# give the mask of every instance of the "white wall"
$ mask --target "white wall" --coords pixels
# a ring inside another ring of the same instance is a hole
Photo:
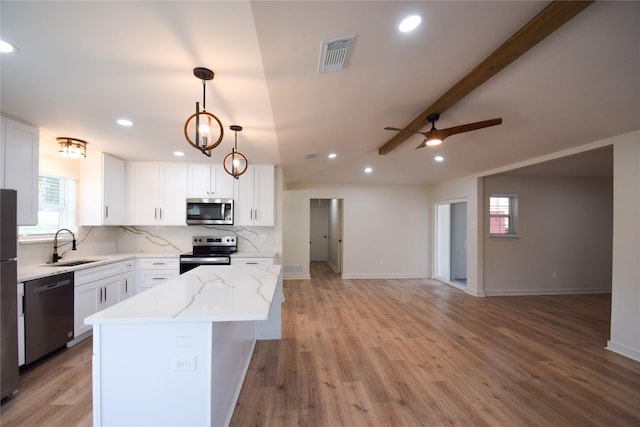
[[[614,218],[613,241],[612,304],[611,329],[610,339],[607,346],[612,350],[640,361],[640,170],[640,131],[619,137],[614,146]]]
[[[484,290],[486,295],[546,294],[610,292],[611,288],[612,235],[613,229],[613,190],[611,177],[575,177],[506,175],[492,175],[484,178],[484,201],[488,200],[491,194],[518,194],[517,238],[489,238],[488,213],[486,209],[483,223],[484,237]]]
[[[434,213],[436,204],[440,202],[467,201],[467,285],[466,292],[478,296],[483,296],[482,267],[482,247],[478,245],[481,240],[482,227],[477,226],[482,223],[482,200],[478,198],[478,194],[482,194],[479,189],[481,182],[477,176],[469,176],[458,179],[449,181],[435,185],[429,187],[430,197],[433,202],[431,208]],[[431,230],[435,230],[435,216],[431,226]],[[435,244],[432,241],[431,247]]]
[[[283,200],[283,259],[285,278],[309,278],[309,247],[310,213],[309,200],[315,198],[322,199],[343,198],[343,262],[342,269],[344,278],[405,278],[428,277],[430,273],[429,228],[429,202],[426,187],[405,185],[399,186],[319,186],[289,189],[285,190]]]

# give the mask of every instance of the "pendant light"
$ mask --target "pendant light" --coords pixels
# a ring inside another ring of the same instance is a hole
[[[58,143],[58,151],[62,157],[71,159],[75,159],[86,158],[86,145],[88,144],[86,141],[74,138],[66,137],[57,137],[56,139]]]
[[[187,142],[207,156],[211,158],[211,151],[221,143],[224,134],[224,130],[221,121],[214,115],[206,111],[206,82],[214,79],[214,72],[209,69],[202,67],[196,67],[193,71],[194,76],[201,80],[203,85],[202,110],[200,112],[200,104],[196,101],[196,106],[195,113],[188,118],[184,126],[184,132]]]
[[[237,132],[242,131],[242,127],[237,125],[231,125],[229,128],[235,132],[235,143],[234,147],[231,152],[224,158],[223,165],[226,172],[231,175],[238,180],[239,176],[245,173],[248,167],[248,162],[245,156],[241,153],[237,151]]]

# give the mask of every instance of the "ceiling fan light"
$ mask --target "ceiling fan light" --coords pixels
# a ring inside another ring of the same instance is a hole
[[[432,139],[428,139],[426,142],[426,145],[431,146],[436,146],[441,144],[443,140],[436,138]]]

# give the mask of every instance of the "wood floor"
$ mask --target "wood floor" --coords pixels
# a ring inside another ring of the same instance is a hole
[[[474,298],[454,288],[427,280],[342,280],[323,264],[313,263],[311,281],[285,281],[285,302],[283,306],[283,340],[258,342],[232,421],[232,426],[548,426],[640,426],[640,364],[604,349],[609,335],[610,303],[609,295],[588,295]],[[21,393],[1,405],[1,426],[91,426],[91,344],[90,339],[28,370],[21,378]]]

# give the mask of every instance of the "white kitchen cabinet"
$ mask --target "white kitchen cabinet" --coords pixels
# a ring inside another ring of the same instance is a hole
[[[198,163],[188,163],[188,197],[193,198],[234,198],[234,192],[235,179],[230,175],[226,173],[222,164]]]
[[[80,162],[79,179],[79,200],[80,210],[79,221],[80,225],[120,225],[125,224],[125,161],[106,153],[92,151],[88,151],[85,159]]]
[[[273,226],[275,213],[275,172],[274,165],[249,165],[246,173],[240,176],[237,183],[237,194],[236,203],[234,207],[235,217],[234,225],[243,226]]]
[[[87,336],[80,336],[92,330],[92,326],[83,324],[85,318],[133,295],[135,289],[134,276],[134,260],[126,260],[78,270],[74,272],[74,339],[69,345],[73,345]],[[123,292],[124,288],[128,292]]]
[[[0,173],[0,188],[13,189],[17,190],[17,225],[36,225],[38,221],[38,195],[39,159],[39,129],[29,125],[7,117],[2,116],[0,128],[0,165],[3,169]]]
[[[128,223],[132,225],[185,225],[186,217],[187,177],[187,163],[173,162],[136,162],[127,162],[127,187]]]
[[[179,259],[176,255],[171,257],[160,257],[138,258],[136,261],[136,288],[135,290],[136,294],[149,289],[165,281],[180,275]]]

